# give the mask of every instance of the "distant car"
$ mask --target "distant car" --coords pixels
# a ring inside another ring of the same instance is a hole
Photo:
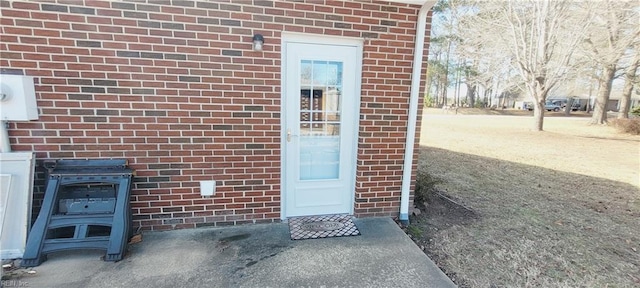
[[[548,111],[552,111],[557,112],[561,110],[563,108],[560,105],[552,103],[546,103],[545,106],[545,110]]]
[[[582,106],[580,102],[574,100],[574,102],[572,104],[571,110],[574,111],[576,111],[581,110]]]
[[[533,111],[534,110],[534,106],[533,102],[524,102],[523,105],[523,109],[530,111]]]

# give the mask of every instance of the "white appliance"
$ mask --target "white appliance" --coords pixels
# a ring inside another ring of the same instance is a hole
[[[31,213],[32,193],[33,173],[35,166],[35,157],[33,153],[29,152],[22,153],[18,152],[0,153],[0,221],[1,225],[0,236],[0,259],[13,259],[22,258],[25,248],[27,237],[31,223]]]
[[[27,237],[30,227],[33,182],[35,163],[34,152],[11,152],[10,140],[8,134],[7,121],[26,121],[39,119],[35,94],[34,78],[30,76],[0,74],[0,253],[1,259],[11,259],[22,258],[25,248]]]

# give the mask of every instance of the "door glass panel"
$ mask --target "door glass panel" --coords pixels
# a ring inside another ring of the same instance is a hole
[[[300,180],[338,179],[340,168],[339,162],[340,152],[340,106],[343,63],[337,62],[301,60],[300,85],[301,89],[300,100],[301,100],[300,109]]]
[[[338,86],[342,85],[342,63],[340,62],[329,62],[328,65],[328,71],[327,75],[328,79],[328,84],[331,85]]]
[[[301,93],[300,106],[301,111],[309,111],[311,108],[311,97],[310,99],[311,92],[311,88],[304,87],[301,89]]]
[[[340,114],[339,112],[327,111],[325,118],[326,120],[331,121],[340,121]]]
[[[312,118],[315,123],[322,123],[324,117],[322,112],[313,112],[312,114]]]
[[[300,121],[304,122],[309,121],[310,121],[310,112],[301,112],[300,115]]]
[[[313,84],[320,87],[324,86],[328,84],[327,78],[328,68],[328,62],[324,61],[311,61],[312,69],[312,74]]]
[[[301,84],[305,86],[311,84],[312,74],[312,70],[311,61],[307,61],[303,60],[302,62],[301,60]]]

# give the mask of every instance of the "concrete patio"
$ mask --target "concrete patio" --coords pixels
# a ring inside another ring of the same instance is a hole
[[[288,226],[284,223],[238,226],[234,227],[178,230],[165,232],[144,233],[143,242],[131,246],[130,251],[124,260],[116,263],[100,261],[101,251],[75,251],[50,254],[47,261],[35,268],[37,274],[16,279],[32,287],[199,287],[456,287],[453,283],[402,231],[390,218],[369,218],[354,220],[361,232],[361,236],[295,241],[289,239]]]

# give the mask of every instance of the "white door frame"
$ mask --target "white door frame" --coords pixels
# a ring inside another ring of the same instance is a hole
[[[287,116],[284,103],[286,88],[286,52],[287,43],[298,43],[311,44],[334,45],[351,46],[356,48],[355,71],[356,75],[355,91],[356,95],[355,103],[354,107],[343,107],[345,113],[353,113],[358,122],[355,129],[359,131],[361,92],[363,52],[363,47],[364,39],[360,38],[341,37],[320,35],[313,35],[300,33],[286,32],[282,32],[281,37],[281,120],[281,178],[280,176],[281,198],[280,204],[281,210],[281,219],[285,221],[287,213],[285,204],[287,200],[285,172],[287,156],[284,152],[284,148],[286,144],[286,131]],[[353,172],[350,179],[350,184],[352,192],[350,196],[350,214],[354,213],[355,190],[355,186],[357,163],[357,151],[358,137],[357,134],[351,146],[352,152],[350,161],[353,168]]]

